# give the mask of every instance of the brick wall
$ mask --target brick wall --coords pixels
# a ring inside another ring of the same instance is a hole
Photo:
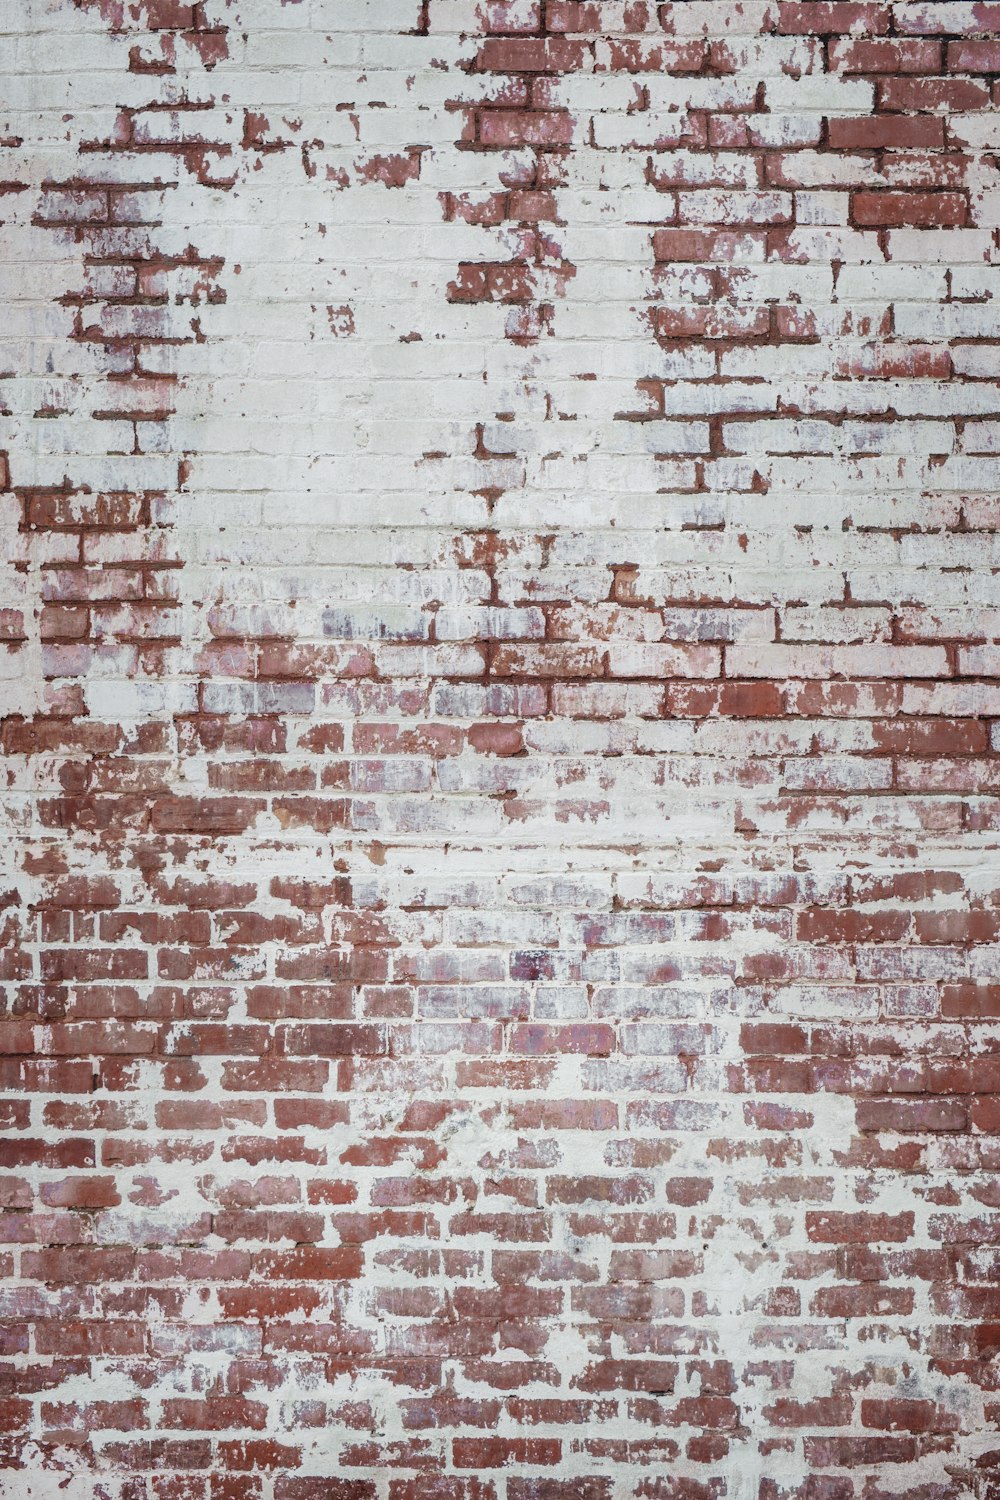
[[[0,13],[0,448],[0,703],[3,767],[0,1495],[21,1500],[944,1500],[1000,1494],[1000,837],[998,278],[1000,4],[677,0],[7,0]]]

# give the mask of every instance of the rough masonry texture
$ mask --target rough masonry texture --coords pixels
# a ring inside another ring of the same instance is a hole
[[[946,1500],[1000,1495],[1000,507],[998,386],[1000,4],[687,0],[4,0],[0,16],[3,882],[0,1495],[20,1500]]]

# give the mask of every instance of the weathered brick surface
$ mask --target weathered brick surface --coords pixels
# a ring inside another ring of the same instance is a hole
[[[1000,5],[740,0],[7,0],[0,12],[0,342],[0,739],[4,751],[0,1103],[0,1493],[8,1500],[939,1500],[1000,1494],[1000,979],[1000,721],[998,279]]]

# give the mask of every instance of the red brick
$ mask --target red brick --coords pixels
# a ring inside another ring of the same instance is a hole
[[[967,217],[967,204],[962,194],[946,192],[922,193],[916,192],[860,192],[852,195],[852,209],[856,222],[863,226],[897,227],[907,225],[922,227],[965,224]]]
[[[894,1215],[863,1212],[852,1213],[808,1211],[806,1215],[806,1228],[809,1239],[818,1242],[861,1243],[906,1241],[913,1232],[914,1216],[910,1211]]]
[[[775,30],[783,34],[815,34],[864,33],[876,35],[884,34],[889,29],[890,11],[888,6],[877,4],[855,3],[851,0],[779,0]]]
[[[831,150],[919,149],[943,147],[944,143],[944,121],[929,115],[901,116],[883,115],[853,118],[835,117],[828,121],[828,142]]]

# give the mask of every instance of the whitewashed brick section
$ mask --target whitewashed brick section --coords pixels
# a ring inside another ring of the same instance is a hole
[[[1000,894],[996,151],[1000,5],[743,0],[9,0],[0,17],[0,739],[2,746],[0,1496],[13,1500],[956,1500],[1000,1487],[995,1390]]]

